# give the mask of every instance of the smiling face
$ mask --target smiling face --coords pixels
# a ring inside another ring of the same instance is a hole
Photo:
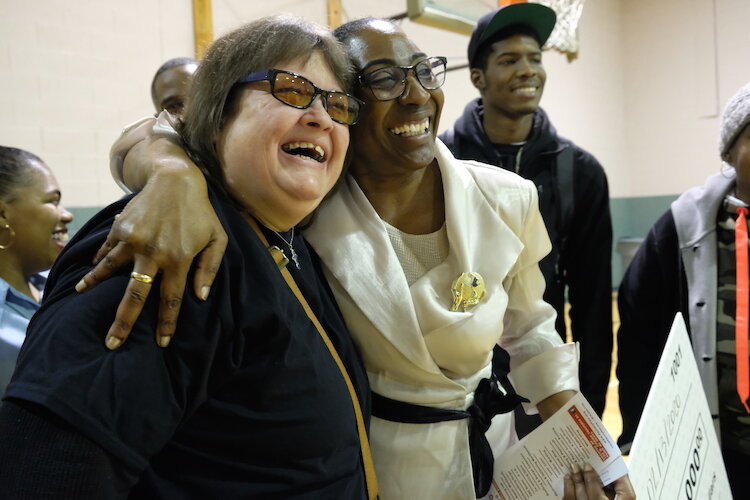
[[[59,186],[53,174],[45,164],[33,161],[29,174],[29,181],[20,186],[11,196],[0,204],[2,208],[2,224],[8,224],[15,232],[15,237],[9,248],[5,250],[10,258],[15,259],[17,265],[26,277],[49,268],[64,246],[68,239],[66,224],[72,221],[73,217],[61,204],[61,194]]]
[[[401,97],[387,101],[378,101],[368,88],[358,85],[356,93],[366,104],[359,122],[352,129],[352,139],[355,149],[352,171],[355,175],[364,168],[370,173],[381,171],[386,174],[396,169],[417,169],[429,165],[435,158],[435,140],[438,123],[444,100],[442,90],[425,90],[417,80],[413,71],[408,71],[406,89]],[[405,34],[388,23],[380,21],[374,21],[344,43],[359,73],[368,74],[376,70],[390,66],[411,66],[428,57],[409,40]]]
[[[336,182],[342,170],[349,141],[348,127],[332,120],[322,105],[319,95],[308,109],[296,109],[279,101],[271,94],[269,82],[261,81],[244,85],[233,101],[231,111],[216,139],[216,149],[229,193],[233,198],[267,226],[277,230],[287,230],[313,211]],[[280,63],[276,68],[302,75],[324,90],[343,90],[321,55],[315,52],[307,62]]]
[[[471,80],[475,87],[480,91],[485,108],[492,107],[494,111],[513,119],[520,118],[534,113],[539,105],[546,80],[546,73],[542,64],[542,53],[538,42],[531,36],[519,34],[493,43],[487,62],[486,69],[471,68]]]

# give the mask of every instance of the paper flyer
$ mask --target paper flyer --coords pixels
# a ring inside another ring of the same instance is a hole
[[[629,457],[630,478],[639,500],[728,500],[732,499],[718,441],[692,349],[682,316],[678,314],[675,319],[655,376],[633,443]]]
[[[570,470],[570,464],[575,463],[581,464],[588,463],[599,473],[604,484],[608,484],[627,473],[627,469],[615,440],[611,437],[601,421],[580,392],[549,419],[495,460],[493,482],[489,492],[484,498],[488,500],[532,500],[562,497],[563,491],[563,478]]]

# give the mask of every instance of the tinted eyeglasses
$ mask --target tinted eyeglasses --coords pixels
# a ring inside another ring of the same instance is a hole
[[[370,89],[376,99],[383,101],[395,99],[402,97],[406,89],[406,81],[409,71],[413,70],[417,79],[424,89],[433,90],[440,88],[445,80],[447,59],[443,57],[430,57],[411,66],[406,67],[396,66],[384,67],[360,76],[359,80],[362,85]]]
[[[322,90],[305,77],[289,72],[276,69],[272,69],[251,73],[241,79],[236,83],[248,83],[260,81],[269,81],[271,89],[271,93],[276,99],[285,104],[298,109],[307,109],[312,105],[317,95],[321,95],[321,102],[333,121],[343,124],[354,125],[357,121],[365,102],[345,92]]]

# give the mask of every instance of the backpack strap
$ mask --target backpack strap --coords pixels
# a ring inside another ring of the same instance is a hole
[[[573,168],[573,156],[574,152],[572,147],[568,146],[563,149],[556,157],[555,162],[555,174],[559,196],[559,206],[561,215],[559,228],[560,232],[561,253],[565,247],[568,234],[571,227],[575,206],[574,191]]]

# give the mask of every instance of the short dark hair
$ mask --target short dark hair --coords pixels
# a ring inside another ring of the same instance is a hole
[[[0,146],[0,199],[7,201],[13,201],[17,190],[28,185],[32,179],[33,163],[45,164],[39,157],[32,153],[22,149],[12,147]]]
[[[364,17],[343,24],[336,28],[332,32],[334,37],[345,46],[351,39],[360,34],[363,30],[367,28],[374,22],[383,22],[392,25],[394,29],[401,30],[399,24],[389,19],[373,17]]]
[[[199,61],[190,57],[178,57],[167,60],[157,70],[152,79],[151,86],[151,95],[153,103],[157,101],[156,90],[156,82],[158,77],[165,71],[174,67],[183,66],[192,64],[199,65]]]
[[[480,69],[484,72],[487,68],[487,63],[489,56],[492,52],[492,45],[496,42],[518,35],[523,35],[532,37],[539,44],[541,49],[542,44],[538,34],[532,27],[524,24],[513,24],[501,30],[496,33],[482,44],[479,49],[471,67]]]
[[[214,140],[232,110],[239,88],[237,82],[249,73],[273,68],[279,64],[308,60],[316,53],[321,55],[344,90],[348,91],[351,87],[353,72],[348,56],[341,45],[328,30],[291,15],[277,15],[260,19],[245,25],[219,38],[210,46],[193,79],[181,134],[188,153],[213,185],[226,196],[227,191],[223,173],[214,144]]]
[[[399,25],[391,19],[380,18],[369,16],[350,21],[339,26],[332,31],[334,37],[343,43],[348,41],[353,37],[359,34],[364,29],[371,25],[374,22],[383,22],[391,24],[395,29],[400,29]]]

